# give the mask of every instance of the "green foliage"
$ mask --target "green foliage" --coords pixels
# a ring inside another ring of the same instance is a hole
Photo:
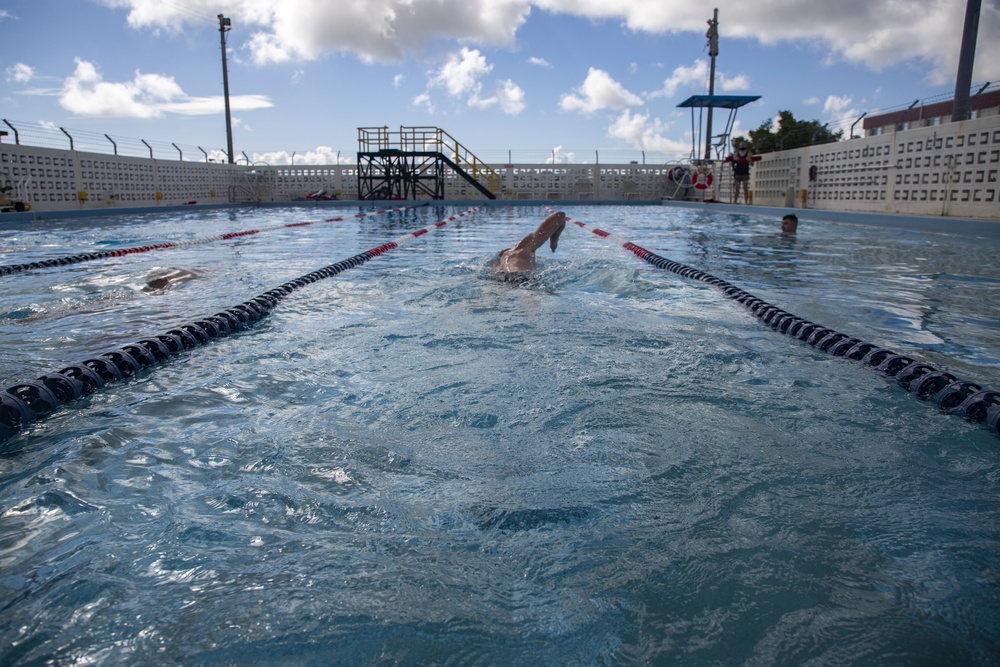
[[[748,142],[755,153],[759,154],[842,140],[843,130],[832,132],[816,120],[804,121],[796,120],[792,112],[785,110],[779,112],[776,131],[773,120],[769,119],[761,123],[757,129],[748,131],[749,137],[737,136],[732,139],[733,148],[738,147],[741,142]]]

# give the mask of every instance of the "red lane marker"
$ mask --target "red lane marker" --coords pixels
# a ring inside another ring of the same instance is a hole
[[[644,260],[652,254],[651,252],[642,247],[628,241],[623,247],[631,251],[638,257]]]
[[[398,244],[394,242],[389,242],[376,247],[367,251],[375,256],[383,254],[389,251],[398,247]]]
[[[259,230],[244,230],[246,231],[233,232],[220,235],[220,239],[226,240],[239,237],[257,234],[260,233]]]

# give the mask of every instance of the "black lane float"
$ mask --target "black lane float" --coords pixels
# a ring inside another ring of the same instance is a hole
[[[360,218],[387,213],[410,210],[416,206],[403,207],[329,218],[319,221],[304,221],[271,226],[254,229],[231,232],[206,237],[102,251],[95,251],[27,263],[8,265],[0,265],[0,276],[10,275],[45,268],[50,268],[94,260],[120,257],[132,254],[185,247],[223,240],[229,240],[258,234],[263,232],[308,226],[321,222],[334,222],[343,221],[349,218]]]
[[[718,288],[724,296],[739,303],[760,321],[778,332],[798,339],[824,352],[856,361],[896,381],[908,391],[938,406],[942,411],[961,415],[974,422],[985,423],[993,433],[1000,435],[1000,392],[982,386],[883,347],[857,339],[792,314],[708,273],[660,256],[625,239],[577,220],[567,217],[568,221],[597,235],[620,245],[648,263],[686,278],[700,281]]]
[[[404,235],[354,256],[305,275],[233,307],[108,352],[89,358],[33,380],[13,385],[0,392],[0,445],[33,423],[63,406],[115,383],[132,378],[137,374],[182,353],[221,338],[248,330],[265,318],[288,295],[300,288],[358,266],[448,223],[478,211],[480,205]]]

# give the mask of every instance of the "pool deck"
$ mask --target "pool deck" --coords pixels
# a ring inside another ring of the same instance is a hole
[[[859,212],[760,206],[714,202],[691,202],[658,200],[494,200],[478,202],[488,207],[529,207],[548,206],[563,208],[586,206],[660,206],[666,208],[688,208],[728,214],[742,214],[774,217],[778,220],[787,213],[794,213],[804,222],[813,221],[974,237],[1000,241],[1000,219],[980,219],[943,216],[923,216],[904,214]],[[294,206],[304,208],[332,209],[359,206],[377,206],[390,207],[427,204],[435,206],[472,207],[478,203],[472,200],[403,201],[332,200],[323,202],[307,201],[266,202],[254,205],[246,203],[91,209],[0,214],[0,232],[4,227],[3,222],[47,221],[51,220],[194,211],[210,209],[243,209],[253,207],[270,208]]]

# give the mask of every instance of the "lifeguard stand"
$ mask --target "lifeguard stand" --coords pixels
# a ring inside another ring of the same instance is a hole
[[[389,131],[388,127],[359,128],[358,173],[358,194],[360,199],[418,199],[422,197],[438,200],[445,198],[446,166],[489,199],[495,199],[501,180],[499,174],[480,160],[440,128],[401,126],[399,131]]]
[[[693,164],[702,164],[704,159],[699,158],[699,141],[702,135],[702,123],[704,110],[710,108],[714,109],[718,108],[730,110],[725,130],[722,134],[706,139],[719,138],[718,142],[706,141],[704,145],[713,145],[716,150],[716,159],[722,159],[721,155],[728,143],[736,117],[738,109],[761,98],[760,96],[710,95],[693,95],[678,105],[678,108],[690,108],[692,123],[692,146],[691,160]],[[698,108],[697,120],[695,112]]]

